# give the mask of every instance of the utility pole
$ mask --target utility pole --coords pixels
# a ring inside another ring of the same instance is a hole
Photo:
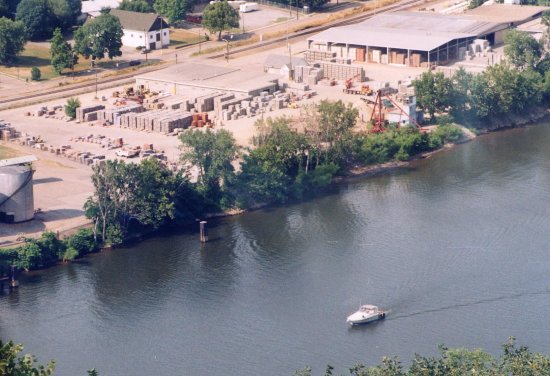
[[[95,70],[95,99],[99,98],[98,97],[97,95],[98,93],[98,84],[97,69],[93,69]]]

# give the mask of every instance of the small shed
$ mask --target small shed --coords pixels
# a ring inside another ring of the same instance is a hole
[[[305,59],[299,57],[271,54],[267,56],[267,57],[264,63],[264,72],[272,74],[276,74],[287,77],[289,76],[290,69],[297,66],[306,66],[308,65]]]

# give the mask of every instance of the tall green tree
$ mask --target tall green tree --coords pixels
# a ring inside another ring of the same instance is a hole
[[[9,17],[11,16],[8,2],[6,1],[8,0],[0,0],[0,17]]]
[[[72,26],[75,25],[78,17],[81,13],[81,7],[82,5],[81,0],[48,0],[48,3],[53,14],[56,20],[56,25],[64,30],[68,29]]]
[[[69,43],[65,41],[61,32],[61,29],[57,28],[54,31],[52,39],[50,41],[50,49],[51,63],[56,73],[61,74],[64,69],[72,67],[76,64],[78,56],[76,53],[73,53],[72,48]]]
[[[94,221],[94,234],[100,235],[103,242],[108,241],[118,243],[126,235],[132,223],[153,228],[157,228],[174,218],[176,213],[175,202],[181,185],[185,184],[186,180],[183,175],[172,173],[156,159],[145,159],[140,164],[126,163],[117,160],[105,162],[93,168],[92,180],[94,187],[94,193],[85,204],[85,210],[86,216]]]
[[[151,5],[148,1],[144,0],[123,0],[120,4],[117,9],[137,12],[144,13],[149,13],[154,11],[153,7]]]
[[[323,142],[328,143],[329,147],[326,150],[326,161],[342,165],[346,162],[351,152],[352,130],[355,126],[358,115],[358,110],[353,108],[351,104],[346,105],[341,100],[337,101],[322,100],[318,106],[320,133]]]
[[[211,200],[214,206],[223,198],[224,186],[231,183],[234,177],[234,168],[232,164],[236,156],[238,150],[233,136],[229,131],[222,129],[216,132],[207,129],[206,132],[198,131],[190,132],[186,132],[179,136],[182,144],[180,159],[191,173],[196,167],[198,174],[198,181],[199,190],[207,200]]]
[[[471,88],[473,84],[474,77],[472,73],[468,73],[462,66],[451,78],[452,86],[451,98],[450,103],[452,116],[458,119],[462,119],[467,116],[470,110],[470,102]]]
[[[207,5],[203,12],[203,20],[202,25],[212,33],[218,33],[218,40],[221,40],[221,33],[226,30],[229,30],[233,28],[239,27],[239,14],[228,2],[224,0]]]
[[[447,78],[440,72],[434,73],[429,71],[423,73],[419,78],[414,80],[412,84],[415,88],[417,99],[417,103],[420,108],[430,114],[431,122],[435,121],[435,113],[446,110],[450,104],[452,96],[452,84],[451,80]]]
[[[22,0],[17,7],[16,16],[16,20],[20,21],[25,25],[25,29],[28,39],[35,40],[49,38],[52,34],[53,29],[56,22],[55,17],[51,10],[48,0]]]
[[[20,21],[13,21],[7,18],[3,17],[0,20],[0,64],[5,64],[14,60],[17,55],[24,50],[26,40],[25,25]]]
[[[121,24],[118,18],[108,13],[104,13],[84,25],[76,30],[75,35],[75,51],[87,58],[91,57],[94,59],[102,59],[106,56],[111,59],[122,55],[121,49],[123,32]]]
[[[155,0],[153,5],[154,9],[158,14],[167,18],[170,23],[174,23],[181,20],[184,20],[187,13],[193,8],[194,4],[194,0]]]
[[[505,47],[504,48],[504,52],[509,62],[519,69],[529,69],[527,68],[535,69],[542,57],[542,51],[539,43],[530,33],[514,29],[511,29],[506,32],[504,36]]]

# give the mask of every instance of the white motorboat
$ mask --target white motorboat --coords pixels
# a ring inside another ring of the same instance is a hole
[[[356,325],[365,324],[374,321],[380,320],[385,318],[386,312],[373,305],[361,305],[359,310],[352,314],[347,317],[347,322],[352,325]]]

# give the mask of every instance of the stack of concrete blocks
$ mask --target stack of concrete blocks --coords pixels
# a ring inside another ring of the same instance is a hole
[[[148,131],[152,132],[169,133],[173,132],[177,128],[185,129],[190,125],[192,118],[192,114],[189,112],[178,110],[154,110],[141,113],[131,113],[123,114],[120,119],[121,127],[131,128],[131,129]]]
[[[247,95],[236,97],[235,94],[223,94],[225,95],[218,96],[214,98],[214,110],[219,119],[226,120],[233,120],[237,119],[242,116],[246,116],[251,113],[250,108],[250,102],[252,98],[251,96]],[[244,101],[244,107],[242,104]]]
[[[189,127],[191,123],[193,115],[189,112],[181,111],[175,111],[167,110],[165,114],[154,119],[153,120],[153,130],[156,132],[164,133],[166,134],[171,133],[177,128],[185,129]]]
[[[10,123],[0,121],[0,140],[8,141],[13,138],[16,137],[16,132],[15,128],[10,125]]]
[[[327,62],[317,62],[314,67],[320,68],[322,71],[323,78],[334,79],[344,81],[350,78],[357,82],[365,82],[365,73],[363,68],[358,66],[331,63]]]
[[[219,97],[224,96],[224,94],[220,92],[217,92],[209,94],[202,96],[200,96],[196,98],[194,107],[197,112],[200,113],[212,111],[214,111],[215,105],[215,99]]]
[[[482,39],[475,39],[469,46],[469,50],[471,54],[475,55],[477,54],[478,56],[489,51],[490,51],[490,46],[489,41]]]
[[[152,131],[151,119],[165,111],[166,110],[154,110],[138,113],[128,113],[121,115],[120,120],[120,126],[123,127],[141,131],[142,130]]]
[[[347,65],[351,64],[351,59],[349,58],[335,58],[331,60],[331,61],[338,64],[347,64]]]
[[[308,84],[303,83],[291,82],[291,84],[290,82],[286,91],[287,93],[292,94],[299,97],[303,97],[307,92],[310,92],[310,88]]]
[[[294,78],[296,82],[301,83],[305,83],[309,85],[316,85],[323,77],[323,69],[310,66],[297,66],[293,69],[295,69],[295,74]]]
[[[305,53],[305,59],[308,64],[311,64],[318,61],[330,61],[336,58],[336,52],[323,51],[315,50],[307,50]]]
[[[124,114],[131,112],[135,113],[139,113],[145,111],[142,105],[136,103],[121,107],[112,108],[104,110],[98,112],[97,120],[102,121],[107,121],[112,124],[120,125],[120,117]]]
[[[97,111],[103,110],[105,109],[105,105],[90,105],[92,106],[78,107],[77,106],[76,113],[76,119],[79,121],[86,121],[97,120]],[[86,118],[86,114],[90,114],[88,113],[96,113],[95,115],[95,119],[93,119],[93,115],[91,120],[89,116]]]

